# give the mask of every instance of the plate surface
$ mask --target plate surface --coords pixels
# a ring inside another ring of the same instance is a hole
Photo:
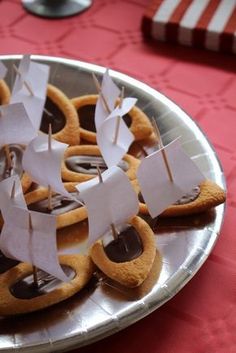
[[[206,260],[218,238],[224,215],[224,205],[221,205],[211,212],[203,215],[174,220],[170,219],[160,222],[156,239],[157,244],[163,256],[163,267],[160,278],[148,295],[137,301],[129,301],[105,283],[92,286],[68,300],[44,311],[14,318],[0,318],[0,352],[9,352],[15,349],[20,352],[60,352],[91,343],[114,333],[126,327],[147,315],[173,297],[194,275]],[[138,98],[138,106],[150,117],[155,116],[165,145],[175,138],[181,136],[181,142],[187,154],[194,160],[205,176],[225,188],[225,181],[221,166],[211,145],[203,133],[188,115],[166,97],[142,83],[123,74],[111,70],[110,73],[119,86],[125,85],[126,96],[133,96]],[[94,65],[76,61],[50,57],[34,56],[35,61],[49,64],[51,68],[50,82],[59,87],[71,98],[79,95],[95,93],[91,72],[95,72],[99,78],[106,69]],[[20,56],[2,56],[0,58],[9,69],[6,79],[11,88],[15,76],[11,65],[18,62]],[[65,251],[71,251],[68,247]]]

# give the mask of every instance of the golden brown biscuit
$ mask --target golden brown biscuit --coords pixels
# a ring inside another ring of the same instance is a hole
[[[52,126],[52,137],[57,140],[61,142],[67,143],[71,145],[76,145],[80,143],[80,135],[79,122],[77,117],[77,113],[73,105],[68,97],[59,89],[53,85],[49,84],[47,90],[47,97],[45,105],[45,109],[43,115],[40,130],[45,133],[49,133],[48,132],[50,122]]]
[[[83,255],[60,255],[59,260],[60,264],[68,266],[75,271],[75,277],[68,283],[61,282],[57,287],[50,292],[28,299],[24,299],[16,298],[12,293],[10,289],[17,282],[31,274],[32,274],[32,266],[25,263],[21,263],[0,276],[0,315],[6,316],[27,313],[46,308],[62,301],[72,296],[83,288],[87,283],[91,277],[94,270],[94,266],[89,256]]]
[[[58,229],[69,226],[70,225],[75,224],[84,220],[87,218],[87,211],[85,207],[86,206],[81,206],[78,202],[78,207],[67,211],[65,213],[56,215],[57,225],[57,229]],[[36,210],[38,206],[37,205],[36,203],[42,201],[46,204],[46,202],[45,202],[48,196],[48,189],[43,187],[40,187],[35,190],[27,193],[25,195],[25,199],[29,209],[33,209]],[[77,192],[75,187],[76,183],[65,183],[65,188],[66,188],[68,192]],[[65,198],[61,197],[62,201],[64,199],[65,201]],[[56,196],[56,194],[55,193],[52,195]],[[45,205],[42,207],[46,208]],[[57,196],[60,197],[58,194]]]
[[[114,262],[109,259],[105,252],[102,242],[98,241],[91,247],[90,252],[91,257],[94,262],[101,271],[108,277],[124,286],[132,288],[136,287],[141,285],[147,277],[153,265],[154,260],[156,255],[156,249],[155,240],[153,232],[148,224],[138,216],[132,218],[129,222],[137,231],[140,237],[142,244],[143,250],[140,256],[130,261],[122,262]]]
[[[146,279],[142,283],[142,284],[138,286],[133,288],[129,288],[124,286],[117,282],[106,277],[101,279],[100,282],[105,293],[105,296],[109,291],[109,296],[115,296],[120,295],[126,299],[131,300],[137,300],[142,298],[149,293],[157,282],[161,272],[162,266],[162,257],[159,251],[157,249],[155,258],[151,269]]]
[[[74,244],[77,248],[78,245],[83,243],[84,247],[87,246],[85,242],[86,242],[88,235],[88,224],[87,219],[85,220],[77,223],[61,228],[57,230],[57,243],[58,249],[64,249],[69,247],[70,249]]]
[[[225,191],[214,182],[209,180],[204,180],[200,185],[200,192],[195,200],[185,204],[173,205],[169,206],[163,213],[158,216],[160,217],[177,217],[195,214],[199,213],[204,212],[225,202],[226,198]],[[139,204],[139,212],[142,214],[149,215],[148,209],[145,203],[141,202]],[[133,180],[132,184],[137,194],[141,191],[137,180]]]
[[[0,105],[4,105],[9,104],[10,100],[10,90],[8,86],[4,80],[0,80]]]
[[[77,111],[80,123],[80,128],[81,138],[89,142],[96,144],[96,131],[94,119],[95,107],[98,97],[98,95],[85,95],[78,97],[74,98],[71,100],[73,104]],[[127,115],[123,118],[133,134],[136,140],[141,140],[147,138],[153,131],[151,123],[146,115],[141,109],[136,106],[134,106]]]
[[[96,169],[96,165],[92,168],[95,170],[95,174],[84,173],[78,172],[73,171],[68,168],[65,161],[69,158],[75,156],[97,156],[101,157],[101,153],[98,146],[90,145],[82,145],[78,146],[71,146],[66,149],[64,156],[64,160],[62,163],[62,179],[65,181],[82,182],[91,179],[97,175]],[[120,166],[124,165],[125,168],[127,162],[127,168],[126,174],[129,178],[131,180],[135,178],[137,169],[140,163],[140,161],[134,157],[130,155],[126,154],[121,161]]]

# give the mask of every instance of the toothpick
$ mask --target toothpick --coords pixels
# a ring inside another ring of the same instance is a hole
[[[15,195],[16,183],[15,179],[12,186],[11,194],[10,198],[13,199],[14,199]]]
[[[101,86],[95,74],[93,72],[92,75],[94,82],[96,88],[99,95],[101,96],[102,100],[102,101],[107,112],[108,113],[109,113],[110,115],[111,111],[106,100],[106,99],[103,94],[101,88]]]
[[[12,166],[12,162],[10,149],[8,144],[4,146],[4,149],[6,158],[7,170],[11,170],[10,169]]]
[[[43,111],[50,117],[53,117],[53,114],[50,112],[44,107]]]
[[[52,152],[51,151],[52,147],[52,127],[51,122],[48,127],[48,151]]]
[[[115,131],[115,134],[113,144],[117,144],[119,131],[121,118],[120,116],[117,116]],[[122,86],[120,97],[119,107],[121,108],[123,103],[124,97],[124,86]]]
[[[112,234],[114,239],[117,239],[119,233],[117,231],[114,224],[113,223],[109,226],[111,226]],[[103,179],[102,176],[101,171],[98,165],[97,166],[97,170],[99,179],[99,183],[103,183]]]
[[[112,222],[111,226],[112,234],[114,239],[116,240],[117,239],[119,234],[116,228],[115,227],[115,226]]]
[[[52,211],[51,210],[53,209],[52,204],[52,190],[51,185],[48,185],[48,210]],[[52,129],[51,124],[49,124],[48,137],[48,151],[51,152],[52,146]]]
[[[34,264],[33,266],[33,279],[34,285],[37,289],[39,286],[38,279],[37,268]],[[33,229],[32,220],[30,211],[29,214],[29,231],[32,235]]]
[[[34,93],[32,89],[28,83],[26,83],[28,82],[24,80],[23,83],[30,94],[32,96],[34,96]],[[13,66],[13,67],[15,71],[18,75],[22,76],[22,75],[18,68],[14,65]],[[54,115],[51,113],[44,107],[43,111],[49,116],[51,117]]]
[[[174,183],[173,182],[173,176],[171,170],[166,153],[164,148],[159,129],[158,128],[156,121],[153,117],[152,119],[152,123],[154,130],[155,133],[158,140],[158,143],[159,147],[161,150],[162,155],[165,165],[168,175],[170,182]]]
[[[101,171],[99,165],[95,166],[97,167],[98,176],[99,180],[99,183],[103,183],[103,180]]]
[[[32,89],[28,83],[28,81],[27,83],[24,79],[23,82],[23,83],[30,94],[30,95],[34,96],[34,93]],[[17,67],[13,64],[13,67],[16,73],[21,77],[22,77],[22,74]]]

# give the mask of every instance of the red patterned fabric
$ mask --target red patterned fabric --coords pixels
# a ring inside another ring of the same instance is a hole
[[[172,99],[193,117],[211,140],[221,160],[226,175],[228,188],[226,217],[219,239],[211,255],[197,274],[175,297],[150,315],[122,331],[94,344],[73,351],[73,353],[92,353],[97,352],[112,353],[184,353],[236,353],[236,236],[235,226],[236,204],[236,77],[236,64],[234,55],[215,53],[194,48],[189,48],[161,43],[157,46],[155,41],[143,41],[141,22],[147,6],[147,0],[95,0],[91,8],[81,15],[61,20],[47,20],[30,15],[24,11],[19,0],[1,0],[0,5],[0,54],[8,54],[27,53],[58,56],[77,59],[95,63],[121,71],[143,81]],[[6,333],[7,328],[1,326],[0,331]]]
[[[236,53],[236,2],[233,0],[231,1],[223,0],[154,0],[149,4],[143,17],[142,28],[144,35],[152,38],[158,41],[164,41],[175,42],[190,46],[195,46],[217,51],[223,51]]]

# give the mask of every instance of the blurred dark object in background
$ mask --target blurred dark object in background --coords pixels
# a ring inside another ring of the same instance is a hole
[[[54,18],[61,18],[69,16],[75,15],[85,10],[91,6],[93,0],[22,0],[23,7],[28,11],[35,15],[43,17]]]

